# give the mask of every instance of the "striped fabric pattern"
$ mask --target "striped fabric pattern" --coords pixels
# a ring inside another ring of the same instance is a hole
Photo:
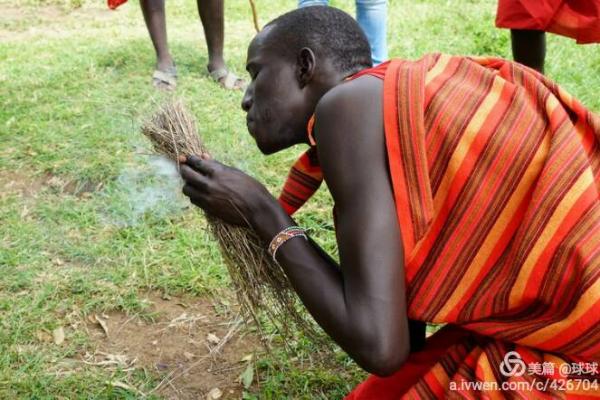
[[[323,181],[323,177],[318,158],[316,147],[312,146],[309,150],[302,154],[302,156],[294,163],[289,172],[278,200],[280,204],[288,215],[293,215],[318,189]]]
[[[557,381],[577,382],[577,377],[558,373],[563,363],[600,361],[600,120],[560,87],[532,69],[500,59],[459,57],[435,54],[414,62],[398,60],[377,68],[377,76],[384,70],[384,120],[390,172],[404,248],[408,312],[410,319],[449,324],[429,339],[425,351],[413,353],[404,367],[390,378],[370,377],[349,394],[347,400],[457,398],[562,398],[577,399],[600,398],[598,391],[576,384],[550,385],[529,393],[522,388],[503,392],[463,386],[461,382],[515,383]],[[506,377],[499,368],[507,352],[516,351],[527,364],[552,364],[555,372]],[[304,189],[296,188],[295,208],[301,206],[319,185],[315,182]],[[318,166],[305,161],[298,166],[319,179]]]
[[[390,169],[405,252],[408,310],[409,318],[430,322],[455,324],[475,334],[478,340],[456,344],[442,361],[421,379],[408,398],[444,397],[451,380],[501,379],[497,369],[506,352],[515,350],[532,362],[541,362],[554,356],[558,363],[571,360],[600,361],[600,119],[558,86],[533,70],[501,59],[430,55],[417,62],[393,61],[388,68],[384,83],[384,117]],[[564,397],[566,392],[549,390],[548,395]]]

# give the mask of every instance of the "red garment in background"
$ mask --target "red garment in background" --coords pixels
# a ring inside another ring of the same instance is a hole
[[[107,4],[109,8],[114,10],[115,9],[121,5],[127,2],[129,0],[107,0]]]
[[[576,39],[579,44],[600,42],[600,0],[499,0],[496,21],[496,26],[500,28],[537,30],[554,33]]]

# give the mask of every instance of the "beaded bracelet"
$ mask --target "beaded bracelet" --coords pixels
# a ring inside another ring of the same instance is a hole
[[[284,243],[293,238],[298,237],[302,237],[306,240],[308,240],[305,230],[300,227],[296,226],[291,226],[284,229],[276,235],[272,239],[268,247],[268,253],[272,256],[273,260],[277,263],[276,256],[277,251]]]

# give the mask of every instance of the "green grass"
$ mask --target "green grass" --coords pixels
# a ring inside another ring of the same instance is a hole
[[[131,313],[146,309],[139,292],[150,289],[201,296],[227,289],[228,279],[217,250],[206,234],[204,219],[189,208],[168,176],[157,176],[158,169],[147,153],[147,145],[137,130],[141,119],[160,98],[149,83],[155,57],[136,1],[111,14],[104,12],[102,4],[69,0],[32,0],[0,4],[15,9],[18,3],[21,14],[0,21],[0,225],[0,398],[123,398],[132,394],[105,384],[107,380],[121,379],[146,392],[157,384],[157,376],[83,368],[75,374],[58,378],[52,372],[59,362],[77,357],[86,347],[88,338],[76,329],[68,329],[66,345],[57,346],[40,343],[39,333],[68,325],[70,318],[81,318],[92,311],[118,309]],[[178,93],[190,103],[208,146],[218,158],[246,170],[276,191],[300,148],[292,149],[267,158],[261,156],[246,131],[240,106],[241,94],[218,89],[206,75],[206,48],[193,1],[169,0],[167,6],[170,44],[180,72]],[[510,57],[507,31],[494,29],[495,0],[457,2],[437,0],[397,0],[390,5],[389,37],[391,55],[410,58],[437,51],[458,54],[489,54]],[[340,398],[365,375],[343,355],[336,370],[303,367],[302,355],[311,353],[311,344],[300,344],[300,360],[289,360],[279,351],[258,361],[261,384],[246,395],[250,398]],[[548,35],[547,74],[593,110],[600,111],[600,47],[580,46],[565,38]],[[226,57],[231,68],[243,74],[246,47],[253,34],[250,12],[246,1],[226,1]],[[328,197],[323,190],[298,218],[330,252],[336,251]],[[261,24],[294,6],[294,0],[257,0]],[[354,6],[350,0],[331,2],[353,13]],[[98,188],[91,196],[78,196],[76,188]],[[27,194],[3,186],[14,179]],[[49,3],[61,6],[53,13],[42,7]]]

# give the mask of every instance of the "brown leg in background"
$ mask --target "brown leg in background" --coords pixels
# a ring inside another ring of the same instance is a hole
[[[537,70],[542,73],[544,73],[544,65],[546,49],[546,45],[545,32],[534,30],[523,30],[511,29],[511,38],[513,57],[515,61]]]
[[[166,71],[173,67],[173,60],[169,51],[167,40],[165,9],[165,0],[140,0],[142,10],[148,31],[155,49],[157,60],[157,70]]]
[[[223,55],[224,39],[224,0],[197,0],[198,9],[202,23],[208,48],[208,67],[209,71],[225,68],[225,63]]]

